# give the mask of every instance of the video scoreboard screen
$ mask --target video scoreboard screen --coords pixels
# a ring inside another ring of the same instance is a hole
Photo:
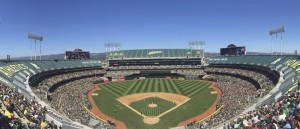
[[[71,60],[72,59],[76,60],[77,59],[90,59],[90,52],[78,51],[65,51],[65,59]]]
[[[220,55],[245,55],[246,53],[246,47],[244,46],[240,47],[236,47],[228,48],[221,48],[220,51]]]

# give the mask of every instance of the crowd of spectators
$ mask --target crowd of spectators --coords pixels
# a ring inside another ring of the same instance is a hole
[[[206,75],[206,74],[203,69],[181,69],[177,70],[171,70],[171,73],[175,73],[180,75],[189,76],[187,75],[198,76],[202,76]]]
[[[256,103],[259,97],[260,93],[261,92],[257,91],[253,84],[245,80],[236,77],[220,75],[214,75],[217,80],[216,85],[222,92],[221,98],[218,103],[219,106],[223,105],[223,106],[217,114],[211,117],[204,122],[202,122],[199,126],[204,128],[217,126],[222,123],[238,115],[247,107],[248,107],[254,103]]]
[[[275,102],[268,105],[264,105],[257,108],[254,111],[250,111],[244,114],[240,114],[239,118],[236,119],[230,122],[225,123],[223,127],[223,129],[229,129],[233,128],[238,129],[288,129],[299,129],[300,127],[300,83],[298,83],[298,86],[296,90],[286,93],[285,95]]]
[[[35,86],[32,87],[34,92],[38,95],[40,99],[47,102],[47,95],[50,87],[54,85],[55,84],[62,82],[62,81],[74,78],[78,78],[82,76],[87,75],[103,74],[106,72],[102,70],[87,70],[85,71],[80,71],[68,73],[61,74],[57,74],[50,76],[49,76],[44,79],[39,83]]]
[[[141,65],[137,66],[120,66],[116,68],[112,67],[110,68],[113,69],[149,69],[147,70],[152,69],[174,69],[189,68],[202,68],[202,66],[196,65],[146,65],[144,66]]]
[[[92,82],[94,81],[94,78],[83,78],[85,79],[81,79],[69,82],[59,87],[54,91],[56,92],[51,93],[51,107],[58,111],[67,116],[71,119],[78,122],[88,125],[90,120],[90,114],[84,109],[83,105],[87,105],[84,96],[85,92],[86,93],[94,87]]]
[[[270,90],[274,88],[275,84],[272,82],[271,78],[261,73],[254,71],[246,69],[230,68],[223,68],[211,67],[207,67],[205,70],[205,72],[215,73],[216,72],[225,73],[229,73],[249,77],[258,82],[260,86],[262,91],[264,91],[262,95],[263,96],[267,94]]]
[[[94,75],[96,74],[103,74],[106,72],[101,70],[94,71],[96,70],[88,70],[86,71],[80,71],[61,74],[55,74],[44,79],[40,82],[37,86],[33,87],[34,91],[41,99],[49,104],[53,108],[60,113],[72,120],[91,127],[96,128],[96,127],[107,128],[109,127],[114,128],[105,123],[107,122],[102,122],[87,112],[84,106],[89,105],[85,95],[92,89],[95,87],[93,83],[97,80]],[[56,85],[59,84],[55,90],[51,92],[48,89],[54,86],[52,85]],[[92,75],[94,76],[86,76],[88,75]],[[70,80],[72,81],[65,81]],[[66,83],[59,83],[64,82]]]
[[[129,76],[135,74],[140,74],[140,71],[138,70],[125,70],[121,71],[107,71],[105,75],[107,77],[122,77]]]
[[[60,128],[52,122],[47,121],[45,115],[47,111],[47,109],[46,108],[41,106],[37,101],[33,100],[34,99],[29,100],[21,93],[14,91],[12,88],[4,86],[5,85],[0,84],[0,100],[1,98],[0,105],[0,128],[3,129],[27,129],[25,128],[32,129],[55,129]]]

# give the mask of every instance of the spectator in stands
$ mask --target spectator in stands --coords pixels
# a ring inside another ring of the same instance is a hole
[[[300,95],[299,90],[300,92],[300,86],[298,86],[296,90],[292,92],[290,92],[286,94],[280,99],[276,102],[268,105],[264,105],[259,107],[255,110],[253,111],[249,111],[249,112],[245,114],[241,114],[239,119],[236,119],[237,122],[245,121],[250,119],[252,121],[248,121],[248,126],[250,122],[253,122],[253,127],[256,128],[263,128],[278,129],[282,128],[283,129],[299,129],[300,127],[300,110],[296,108],[298,107],[296,106],[300,104]],[[244,123],[241,127],[245,128],[247,127]],[[231,129],[232,128],[234,126],[230,125]]]
[[[46,110],[39,105],[36,101],[32,100],[28,101],[29,100],[22,95],[24,94],[18,93],[16,92],[12,89],[1,84],[0,85],[0,97],[3,102],[4,106],[5,107],[1,107],[0,112],[0,128],[8,129],[11,128],[26,128],[26,126],[31,129],[35,129],[40,128],[41,122],[46,120],[45,117]],[[21,121],[28,121],[27,125]],[[22,119],[18,118],[22,116]],[[14,115],[17,114],[18,116]]]
[[[67,73],[57,74],[52,75],[47,77],[41,81],[38,85],[34,87],[34,92],[46,102],[50,104],[52,108],[71,119],[78,122],[90,126],[94,126],[90,124],[90,119],[98,120],[92,116],[84,109],[83,105],[88,105],[85,96],[90,90],[94,88],[93,82],[95,81],[94,74],[102,74],[106,72],[101,70],[100,71],[90,70],[86,71],[80,71]],[[58,86],[54,91],[50,93],[49,89],[54,85]],[[100,122],[99,126],[106,126],[106,124],[99,121]],[[74,78],[78,78],[74,80],[70,80]],[[45,99],[50,98],[52,99]]]

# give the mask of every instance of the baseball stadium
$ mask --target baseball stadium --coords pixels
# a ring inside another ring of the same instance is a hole
[[[5,114],[17,114],[22,121],[51,123],[62,128],[100,128],[135,129],[200,128],[210,128],[219,127],[232,121],[240,121],[249,117],[256,117],[268,109],[266,105],[275,106],[279,103],[290,108],[297,106],[297,101],[289,99],[298,94],[299,64],[299,56],[269,55],[254,55],[220,56],[209,58],[204,57],[203,50],[192,49],[141,49],[139,50],[123,50],[107,52],[107,60],[76,60],[32,61],[2,61],[0,69],[2,96],[8,96],[3,101]],[[22,127],[30,128],[30,125],[22,124]],[[34,119],[33,115],[40,116]]]
[[[284,1],[266,2],[244,1],[210,2],[191,0],[187,1],[177,0],[154,1],[118,0],[85,1],[81,0],[44,1],[32,0],[28,3],[14,0],[1,0],[0,6],[0,129],[300,129],[300,57],[297,52],[299,37],[291,33],[299,31],[299,2],[289,1],[293,4]],[[282,24],[288,25],[286,29]]]

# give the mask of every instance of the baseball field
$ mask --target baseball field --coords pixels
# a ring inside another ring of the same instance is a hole
[[[218,93],[211,87],[212,83],[210,82],[164,79],[145,79],[143,80],[132,80],[128,81],[104,83],[100,85],[98,90],[93,91],[92,100],[103,115],[107,116],[115,120],[120,121],[126,125],[126,128],[133,129],[166,129],[169,127],[174,127],[184,121],[195,119],[213,105],[217,100]],[[120,126],[118,127],[125,128]]]

